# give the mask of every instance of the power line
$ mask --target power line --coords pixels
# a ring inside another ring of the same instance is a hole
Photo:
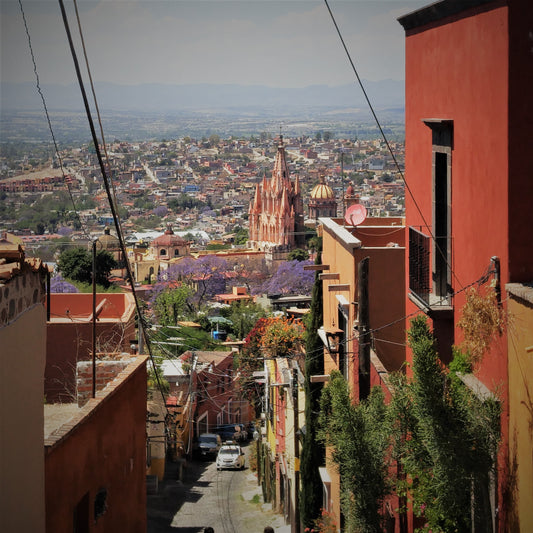
[[[358,82],[373,117],[401,178],[405,187],[426,227],[435,246],[436,251],[440,254],[453,276],[461,287],[462,285],[456,274],[445,253],[438,244],[430,226],[428,224],[421,209],[418,204],[410,187],[406,180],[395,155],[385,134],[378,118],[368,96],[361,79],[346,45],[336,21],[327,0],[324,1],[336,30]]]
[[[129,262],[123,237],[115,205],[112,197],[106,170],[101,154],[87,97],[77,57],[72,38],[63,0],[59,0],[63,20],[76,73],[82,96],[87,117],[89,124],[94,145],[109,203],[118,237],[121,250],[122,251],[133,296],[138,316],[142,317],[142,312],[135,286],[134,280]],[[168,415],[161,379],[154,360],[148,336],[145,336],[141,325],[139,334],[145,337],[146,345],[152,365],[160,393]],[[143,322],[139,320],[139,326]]]
[[[40,85],[40,80],[38,72],[30,34],[22,2],[22,0],[19,0],[19,5],[28,42],[28,44],[36,80],[36,87],[42,102],[48,126],[52,139],[56,156],[58,160],[62,176],[67,188],[73,208],[81,228],[86,236],[89,234],[82,222],[76,207],[71,188],[70,179],[66,176],[61,156],[53,129],[44,94]]]

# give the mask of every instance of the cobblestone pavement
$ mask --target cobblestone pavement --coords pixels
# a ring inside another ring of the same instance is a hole
[[[257,476],[248,468],[242,471],[217,471],[214,462],[189,461],[185,464],[182,470],[181,480],[179,480],[179,467],[177,463],[167,462],[164,481],[159,482],[157,494],[147,494],[147,533],[201,533],[204,527],[209,526],[214,528],[215,533],[261,533],[266,525],[271,525],[277,533],[290,533],[290,525],[286,525],[283,517],[272,511],[271,505],[263,502],[261,487],[257,483]]]

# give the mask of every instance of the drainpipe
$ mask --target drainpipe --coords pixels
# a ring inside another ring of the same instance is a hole
[[[51,311],[50,307],[51,303],[51,278],[49,269],[47,269],[46,280],[46,295],[47,301],[46,299],[47,315],[47,322],[50,322],[51,316]]]
[[[492,271],[494,275],[494,287],[498,304],[500,307],[502,303],[501,298],[501,294],[500,271],[500,260],[498,256],[491,257]]]

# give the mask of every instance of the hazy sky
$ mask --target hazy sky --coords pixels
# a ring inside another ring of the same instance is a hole
[[[324,2],[311,0],[165,0],[77,0],[93,80],[126,84],[151,83],[185,84],[192,83],[231,83],[248,85],[257,84],[275,87],[303,87],[315,84],[337,85],[354,82],[354,75]],[[432,2],[401,0],[329,0],[329,4],[361,77],[368,80],[404,79],[404,32],[396,18]],[[28,1],[22,0],[41,83],[75,83],[75,75],[58,2],[50,0]],[[1,56],[0,73],[2,81],[17,82],[35,81],[32,65],[18,0],[0,0],[1,18]],[[78,33],[72,0],[64,0],[73,34]],[[81,46],[77,46],[80,62],[82,58]]]

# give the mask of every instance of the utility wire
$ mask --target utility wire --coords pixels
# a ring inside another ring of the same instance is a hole
[[[462,285],[455,272],[450,264],[446,255],[437,242],[432,230],[428,224],[421,209],[418,204],[411,189],[408,184],[398,162],[396,157],[384,132],[366,91],[353,61],[341,33],[327,0],[323,0],[327,8],[338,35],[364,96],[368,106],[384,141],[407,191],[408,192],[434,243],[437,251],[446,263],[452,275],[460,286]]]
[[[61,155],[58,146],[52,126],[50,117],[44,95],[40,85],[40,80],[38,72],[34,53],[29,30],[22,2],[22,0],[19,0],[19,5],[28,42],[28,44],[36,80],[36,87],[41,99],[45,113],[49,130],[52,138],[56,155],[57,156],[63,179],[66,185],[75,214],[86,237],[89,237],[89,234],[82,222],[76,207],[71,188],[70,179],[66,176]]]
[[[104,150],[106,162],[113,193],[113,198],[116,207],[117,204],[115,186],[112,178],[111,167],[108,155],[102,123],[98,104],[95,91],[90,67],[86,50],[84,37],[78,10],[77,0],[74,0],[74,5],[82,47],[87,71],[89,79],[98,122],[102,141],[102,145]],[[120,225],[120,220],[117,209],[117,216]]]
[[[124,241],[112,196],[105,166],[102,158],[96,133],[79,65],[71,34],[68,20],[63,0],[59,0],[63,20],[80,88],[96,152],[113,218],[120,246],[125,262],[129,281],[134,299],[138,317],[142,317],[142,311],[136,291],[134,280],[128,258]],[[166,410],[168,415],[162,383],[154,360],[150,343],[148,336],[144,336],[146,345],[161,395]],[[141,326],[140,336],[145,334]],[[142,324],[141,319],[138,324]]]

